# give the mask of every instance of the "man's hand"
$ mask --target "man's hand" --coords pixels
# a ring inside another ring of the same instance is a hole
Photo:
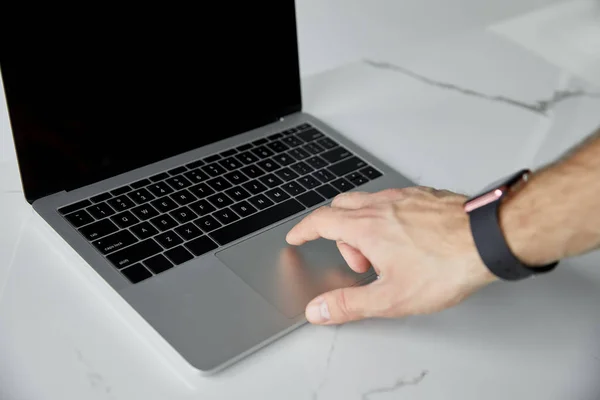
[[[450,192],[421,187],[387,190],[371,194],[365,193],[348,193],[337,196],[329,207],[323,207],[310,214],[292,229],[286,237],[289,244],[298,245],[321,237],[336,241],[340,252],[351,269],[359,273],[366,272],[372,265],[380,279],[364,286],[338,289],[318,297],[309,303],[306,309],[306,317],[310,322],[318,324],[337,324],[370,317],[394,317],[435,312],[456,305],[478,289],[496,279],[481,262],[471,235],[468,218],[462,207],[466,197]]]

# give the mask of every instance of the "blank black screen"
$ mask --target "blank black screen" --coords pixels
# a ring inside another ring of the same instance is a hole
[[[29,201],[64,189],[70,190],[234,135],[272,121],[301,108],[301,101],[294,1],[282,0],[274,2],[225,2],[209,6],[201,2],[190,8],[142,10],[109,10],[59,15],[40,21],[29,21],[12,40],[4,38],[0,55],[0,65],[25,194]]]

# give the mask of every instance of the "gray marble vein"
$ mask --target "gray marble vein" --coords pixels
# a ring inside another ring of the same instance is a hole
[[[533,103],[528,103],[500,95],[490,95],[470,89],[461,87],[457,85],[432,79],[419,74],[403,67],[387,62],[376,61],[365,59],[364,62],[370,66],[379,69],[394,71],[417,80],[425,84],[461,93],[468,96],[475,97],[495,102],[503,103],[545,116],[555,105],[568,99],[581,97],[600,98],[600,93],[593,92],[589,92],[582,90],[557,90],[549,98],[540,100]]]
[[[362,394],[361,400],[369,400],[370,396],[383,393],[390,393],[394,392],[399,389],[408,386],[415,386],[422,382],[429,372],[425,370],[418,376],[409,380],[401,378],[396,381],[393,385],[384,387],[375,388],[371,389]]]
[[[93,389],[102,391],[109,398],[114,398],[112,394],[112,387],[107,384],[103,376],[97,372],[93,370],[85,358],[81,350],[75,347],[75,351],[77,358],[77,360],[84,366],[87,371],[87,377],[90,385]]]
[[[327,382],[328,377],[327,375],[330,367],[332,356],[334,352],[339,332],[342,326],[343,325],[339,325],[334,328],[335,330],[331,342],[327,355],[326,362],[320,383],[314,391],[313,394],[313,400],[317,400],[319,395],[320,390],[324,387]]]

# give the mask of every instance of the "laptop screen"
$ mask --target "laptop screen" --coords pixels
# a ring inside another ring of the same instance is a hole
[[[286,114],[300,110],[301,101],[294,1],[281,0],[273,2],[209,2],[222,4],[195,3],[189,9],[170,7],[138,10],[132,14],[113,9],[106,13],[95,11],[74,17],[71,13],[21,25],[12,45],[4,48],[0,60],[0,66],[26,199],[30,201],[64,189],[69,190],[226,138],[276,120]]]

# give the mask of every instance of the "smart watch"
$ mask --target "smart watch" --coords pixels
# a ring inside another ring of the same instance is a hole
[[[513,254],[506,241],[499,222],[499,209],[504,199],[522,187],[527,181],[531,173],[529,169],[523,169],[486,187],[483,191],[467,200],[464,204],[464,210],[469,214],[470,227],[476,247],[483,262],[491,272],[499,278],[506,281],[518,281],[539,274],[550,272],[555,268],[558,262],[542,266],[529,266],[523,263]]]

